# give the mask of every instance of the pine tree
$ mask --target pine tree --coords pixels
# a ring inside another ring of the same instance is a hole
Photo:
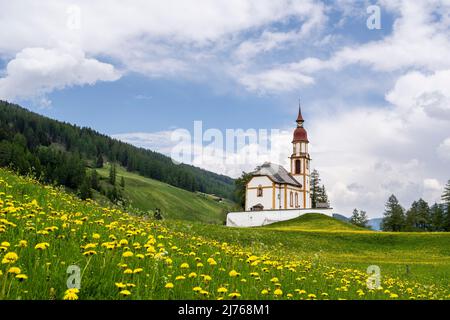
[[[120,186],[123,190],[125,187],[125,181],[123,176],[122,175],[120,183]]]
[[[79,189],[79,197],[83,200],[85,200],[89,198],[92,198],[92,193],[90,180],[87,178],[85,178]]]
[[[443,202],[442,204],[444,212],[444,216],[443,227],[445,231],[450,231],[450,180],[449,180],[446,185],[444,189],[444,191],[441,198]]]
[[[444,231],[445,229],[445,219],[444,210],[443,206],[436,203],[430,208],[430,222],[431,228],[430,226],[431,231]]]
[[[418,200],[419,201],[414,201],[411,207],[406,214],[406,230],[411,231],[426,231],[430,229],[430,209],[428,203],[422,199]]]
[[[98,174],[96,170],[93,170],[91,174],[91,183],[92,189],[99,191],[100,187],[99,179]]]
[[[363,210],[359,211],[355,208],[350,219],[350,223],[363,228],[367,228],[368,226],[368,220],[367,213],[364,211]]]
[[[350,219],[350,223],[355,224],[353,225],[357,225],[359,222],[359,211],[355,208],[353,211],[352,215]]]
[[[111,164],[110,170],[109,173],[109,183],[114,186],[115,186],[116,182],[116,166],[115,164]]]
[[[99,153],[96,160],[96,167],[99,168],[103,168],[104,163],[103,158],[101,153]]]
[[[446,185],[444,189],[444,191],[441,198],[442,198],[443,203],[448,206],[449,204],[450,206],[450,180],[449,180]]]
[[[235,180],[235,186],[234,197],[237,203],[243,208],[245,208],[245,203],[246,199],[245,198],[246,190],[246,186],[252,177],[251,173],[242,172],[241,176]]]
[[[366,211],[361,210],[360,213],[360,219],[359,223],[360,222],[359,226],[364,228],[368,228],[369,227],[368,224],[369,221]]]
[[[384,213],[384,217],[381,226],[383,231],[402,231],[405,226],[405,215],[404,210],[400,204],[399,204],[398,200],[395,195],[391,195],[388,200],[386,204],[386,208]]]
[[[319,193],[317,199],[317,201],[316,206],[317,204],[317,203],[326,204],[329,206],[329,202],[326,190],[324,185],[321,186],[323,187],[319,187]]]
[[[319,201],[320,191],[320,181],[319,172],[315,169],[311,172],[310,189],[311,204],[312,208],[316,208]]]

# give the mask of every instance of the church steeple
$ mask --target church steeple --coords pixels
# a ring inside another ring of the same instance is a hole
[[[309,193],[310,183],[310,160],[311,160],[308,149],[309,142],[306,129],[303,127],[305,121],[302,114],[301,105],[299,100],[298,115],[296,120],[297,126],[294,131],[293,136],[292,145],[293,143],[293,152],[290,158],[291,170],[291,175],[298,181],[302,184],[302,189],[301,191],[303,195],[303,208],[308,208],[311,206]]]
[[[296,120],[298,128],[299,127],[303,127],[304,119],[302,115],[301,108],[301,104],[299,99],[299,105],[298,116]]]

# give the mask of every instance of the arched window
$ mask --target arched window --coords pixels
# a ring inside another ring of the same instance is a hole
[[[259,185],[257,191],[257,197],[262,197],[263,195],[263,189],[261,185]]]
[[[291,190],[290,195],[290,207],[293,207],[293,193]]]
[[[299,207],[298,198],[298,193],[295,193],[295,206],[298,207]]]
[[[301,172],[301,161],[299,160],[295,160],[295,174],[300,174]]]

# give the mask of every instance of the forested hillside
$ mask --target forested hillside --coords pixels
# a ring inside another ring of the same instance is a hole
[[[179,165],[174,164],[169,157],[146,149],[136,147],[99,133],[89,128],[74,125],[54,120],[29,111],[19,106],[0,100],[0,166],[9,166],[23,174],[32,172],[46,182],[50,182],[60,184],[76,190],[81,190],[89,187],[90,178],[86,175],[86,166],[100,167],[104,161],[116,162],[129,171],[176,186],[189,191],[198,191],[216,195],[227,198],[232,198],[234,183],[233,179],[195,167],[183,164]]]

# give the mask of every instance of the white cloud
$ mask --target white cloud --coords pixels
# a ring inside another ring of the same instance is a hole
[[[257,73],[251,73],[241,72],[237,77],[239,82],[248,90],[264,94],[267,93],[276,93],[294,90],[304,86],[311,85],[314,83],[314,79],[311,77],[296,71],[289,68],[281,69],[274,68],[274,69],[269,70]]]
[[[62,43],[70,43],[90,56],[106,56],[115,59],[127,69],[154,76],[173,75],[181,71],[185,72],[198,62],[194,58],[199,55],[205,58],[210,52],[213,56],[224,54],[228,60],[230,50],[243,42],[243,32],[262,32],[269,30],[274,23],[284,23],[291,19],[296,19],[298,28],[297,33],[301,36],[316,30],[325,20],[323,4],[310,0],[300,3],[289,0],[274,1],[268,0],[169,0],[164,2],[139,0],[129,3],[117,0],[102,0],[94,2],[85,1],[76,3],[77,10],[68,10],[74,7],[73,1],[60,1],[49,0],[40,2],[28,1],[1,2],[0,7],[0,19],[3,25],[8,26],[8,32],[0,32],[0,56],[9,57],[26,48],[35,47],[56,48]],[[79,21],[77,28],[71,28],[69,22],[73,20]]]
[[[317,72],[325,70],[334,72],[339,71],[348,66],[357,65],[368,67],[377,72],[402,72],[412,69],[420,71],[424,70],[429,71],[450,70],[450,36],[450,19],[447,18],[450,12],[450,5],[444,1],[399,1],[395,3],[383,3],[387,10],[391,10],[398,15],[393,25],[393,32],[382,39],[361,44],[345,46],[332,53],[328,59],[323,59],[311,56],[296,62],[290,62],[270,68],[270,72],[288,69],[310,77]],[[345,8],[349,4],[344,0],[341,5]],[[287,90],[292,87],[286,86]]]
[[[431,117],[443,120],[450,120],[450,69],[448,70],[441,70],[428,75],[415,71],[400,77],[397,81],[394,88],[387,94],[386,99],[395,105],[399,106],[406,112],[410,112],[414,109],[420,108]]]
[[[442,143],[438,146],[437,151],[438,154],[442,159],[450,161],[450,137],[449,137],[442,141]]]
[[[103,63],[93,58],[87,58],[83,52],[67,48],[63,49],[27,48],[22,50],[7,64],[5,77],[0,78],[0,97],[4,99],[28,99],[40,96],[47,106],[49,102],[44,95],[56,89],[61,89],[76,85],[92,85],[99,81],[112,81],[117,80],[120,76],[119,72],[111,64]]]

